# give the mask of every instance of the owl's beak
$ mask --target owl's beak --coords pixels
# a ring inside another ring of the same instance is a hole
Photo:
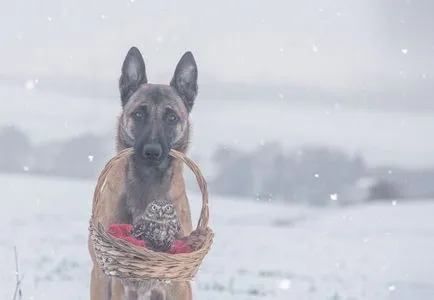
[[[162,217],[163,213],[160,209],[159,213],[159,217]]]

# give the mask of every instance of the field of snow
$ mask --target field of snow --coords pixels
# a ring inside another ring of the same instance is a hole
[[[434,222],[433,216],[434,203],[415,201],[411,203],[387,203],[341,209],[337,208],[317,210],[310,208],[211,197],[211,225],[216,233],[215,242],[194,282],[195,299],[226,299],[243,300],[247,299],[312,300],[380,300],[434,300]],[[23,290],[23,299],[54,299],[73,300],[88,299],[88,286],[90,266],[87,250],[87,228],[94,182],[83,181],[59,180],[40,177],[0,175],[0,188],[2,192],[0,223],[3,233],[0,238],[0,299],[11,300],[15,284],[15,272],[13,246],[17,246],[21,273],[24,277]],[[200,202],[198,196],[190,195],[193,208],[193,216],[197,217]]]

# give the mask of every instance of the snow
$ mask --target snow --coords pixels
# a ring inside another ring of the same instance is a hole
[[[394,207],[390,203],[362,205],[345,208],[318,209],[219,197],[211,195],[211,226],[215,232],[215,242],[193,283],[195,299],[277,299],[281,300],[296,299],[360,299],[429,300],[434,299],[434,220],[432,216],[434,203],[422,201],[401,202]],[[40,177],[0,175],[0,188],[3,192],[2,205],[0,211],[0,225],[4,233],[0,238],[0,299],[10,299],[15,286],[15,274],[13,246],[17,246],[21,273],[24,277],[23,289],[24,299],[57,299],[60,295],[65,300],[88,299],[90,262],[87,251],[87,232],[94,182],[88,181],[57,180]],[[200,197],[191,193],[190,198],[195,221],[200,209]]]

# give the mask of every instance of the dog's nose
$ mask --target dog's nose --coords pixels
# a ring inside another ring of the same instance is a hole
[[[148,144],[144,146],[142,152],[143,157],[149,161],[152,161],[157,162],[161,160],[162,156],[162,149],[161,145],[157,144]]]

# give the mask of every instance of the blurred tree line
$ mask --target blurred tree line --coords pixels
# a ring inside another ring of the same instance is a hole
[[[109,153],[108,149],[107,140],[102,137],[90,134],[75,137],[71,139],[60,141],[55,141],[40,145],[34,145],[26,133],[14,126],[7,126],[0,129],[0,144],[1,148],[0,163],[0,171],[11,173],[25,172],[29,173],[62,177],[93,178],[97,176],[102,169],[112,153]]]
[[[434,171],[421,170],[411,171],[389,167],[373,168],[368,166],[361,154],[349,155],[339,150],[318,146],[308,146],[286,151],[277,143],[271,143],[260,146],[249,152],[234,148],[223,146],[219,147],[212,158],[217,169],[217,174],[210,183],[213,193],[248,197],[266,201],[277,200],[288,202],[307,203],[315,205],[321,205],[333,203],[340,205],[346,205],[366,201],[411,198],[434,198],[434,187],[431,183],[434,179]]]
[[[365,201],[404,198],[434,198],[434,169],[418,170],[409,170],[387,167],[369,167],[361,154],[350,155],[339,150],[318,146],[306,146],[298,149],[284,150],[279,143],[268,143],[250,151],[245,151],[233,147],[219,146],[211,158],[217,174],[208,180],[212,192],[217,194],[259,199],[264,201],[281,200],[287,202],[321,205],[332,203],[347,205]],[[26,173],[62,177],[87,178],[96,178],[106,163],[114,153],[113,138],[88,134],[58,141],[53,141],[40,145],[33,144],[27,134],[15,126],[7,126],[0,129],[0,171],[10,173]]]

